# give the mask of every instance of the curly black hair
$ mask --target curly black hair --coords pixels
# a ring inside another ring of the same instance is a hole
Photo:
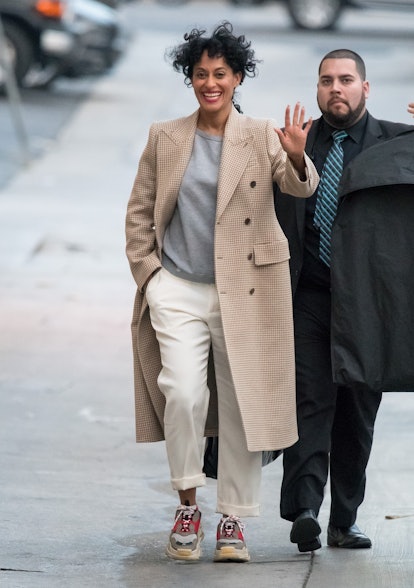
[[[195,28],[184,35],[185,42],[165,52],[165,57],[172,62],[172,66],[176,71],[184,73],[186,86],[191,86],[194,66],[199,62],[204,51],[208,51],[209,58],[222,57],[235,74],[241,73],[240,85],[246,76],[254,78],[257,74],[256,66],[259,60],[255,58],[255,53],[251,46],[251,42],[247,41],[244,35],[238,36],[233,35],[233,26],[229,21],[224,21],[214,29],[210,37],[205,36],[205,30]]]

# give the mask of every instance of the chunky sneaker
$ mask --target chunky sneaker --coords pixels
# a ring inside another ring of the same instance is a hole
[[[201,513],[196,506],[190,506],[180,505],[177,510],[173,527],[171,531],[166,553],[170,558],[178,560],[199,560],[201,553],[201,549],[200,545],[204,535],[201,525]]]
[[[230,516],[225,515],[224,514],[217,527],[217,539],[214,562],[227,561],[245,562],[251,560],[245,543],[243,532],[244,526],[239,517],[232,515]]]

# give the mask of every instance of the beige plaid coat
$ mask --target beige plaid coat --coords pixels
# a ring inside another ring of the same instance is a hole
[[[277,221],[274,210],[272,182],[276,180],[283,192],[305,197],[311,195],[317,187],[318,177],[312,162],[307,158],[307,181],[301,182],[280,144],[271,120],[255,119],[239,114],[234,108],[226,124],[218,182],[215,245],[216,280],[229,359],[248,446],[251,451],[278,449],[292,445],[297,439],[293,329],[288,242]],[[135,387],[137,443],[163,440],[163,422],[164,398],[157,385],[157,378],[161,368],[158,344],[150,320],[144,289],[145,281],[160,265],[164,233],[174,211],[182,178],[190,158],[198,119],[198,110],[188,117],[151,125],[147,144],[141,158],[128,206],[126,224],[127,254],[137,287],[132,323]],[[214,380],[210,379],[211,399],[205,434],[212,437],[217,434],[217,409]]]

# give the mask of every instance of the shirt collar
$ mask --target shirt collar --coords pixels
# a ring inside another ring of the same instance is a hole
[[[368,112],[366,111],[363,116],[356,124],[351,127],[344,129],[348,134],[354,142],[358,144],[362,142],[364,132],[368,117]],[[332,134],[336,129],[330,125],[323,119],[323,127],[322,132],[323,140],[330,141]]]

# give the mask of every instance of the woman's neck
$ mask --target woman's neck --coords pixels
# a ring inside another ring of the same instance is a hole
[[[212,115],[200,112],[198,121],[197,126],[198,129],[207,133],[211,135],[224,136],[225,127],[230,113],[222,114],[224,113],[217,113],[217,115]]]

